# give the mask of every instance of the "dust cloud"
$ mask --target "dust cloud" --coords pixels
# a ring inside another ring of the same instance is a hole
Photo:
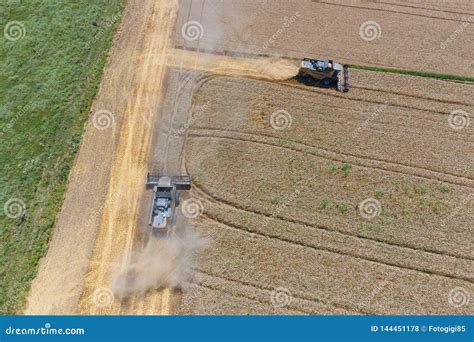
[[[175,49],[170,51],[167,61],[167,65],[171,67],[188,67],[192,69],[220,75],[244,77],[250,77],[274,81],[288,80],[296,75],[298,71],[298,67],[291,61],[276,57],[268,58],[245,58],[207,54],[200,52]]]
[[[197,255],[209,245],[210,240],[204,237],[195,230],[191,224],[187,222],[182,218],[178,218],[178,222],[173,230],[166,236],[151,236],[144,248],[133,252],[129,261],[126,265],[116,269],[112,274],[111,284],[114,295],[121,299],[137,295],[144,295],[147,291],[165,288],[182,289],[186,289],[192,279],[192,269],[197,265]]]

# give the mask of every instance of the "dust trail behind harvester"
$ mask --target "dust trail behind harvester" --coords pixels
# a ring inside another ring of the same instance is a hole
[[[182,50],[183,49],[169,49],[170,54],[167,59],[167,65],[171,67],[179,67],[210,72],[214,74],[256,78],[276,81],[289,79],[293,77],[297,74],[298,68],[295,64],[287,60],[275,58],[244,58],[209,54],[202,52]]]
[[[192,269],[197,263],[196,259],[199,252],[203,250],[208,244],[209,240],[200,235],[191,225],[182,218],[178,216],[178,223],[168,237],[150,237],[145,247],[142,249],[132,252],[129,263],[116,269],[112,273],[112,277],[111,282],[114,295],[121,299],[125,299],[132,296],[139,295],[144,295],[147,291],[164,288],[181,289],[185,289],[192,279]]]

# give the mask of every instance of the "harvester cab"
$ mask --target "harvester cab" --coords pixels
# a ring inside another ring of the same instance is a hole
[[[167,233],[169,229],[173,227],[176,222],[175,211],[180,203],[180,190],[191,190],[191,176],[166,176],[152,173],[148,173],[147,177],[146,186],[148,190],[153,190],[153,197],[150,212],[149,224],[154,232],[158,232]]]
[[[336,86],[338,91],[347,92],[349,91],[349,78],[348,65],[344,65],[336,63],[331,60],[321,60],[304,58],[299,69],[298,77],[304,81],[311,81],[317,85],[320,85],[326,87]]]

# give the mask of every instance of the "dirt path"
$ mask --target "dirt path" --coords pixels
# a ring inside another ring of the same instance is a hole
[[[117,263],[119,268],[126,264],[131,254],[135,235],[140,199],[143,195],[143,183],[147,170],[147,159],[149,155],[153,130],[153,122],[159,110],[166,69],[167,52],[170,48],[170,35],[174,26],[177,7],[170,1],[154,1],[145,13],[151,13],[145,34],[145,50],[140,60],[137,70],[137,80],[133,91],[134,95],[129,103],[126,111],[116,159],[112,171],[107,203],[88,274],[85,281],[84,289],[79,306],[79,312],[87,314],[124,314],[128,313],[143,314],[149,312],[165,314],[169,312],[169,290],[150,295],[145,298],[133,300],[129,311],[116,301],[110,306],[101,307],[97,302],[98,291],[108,291],[111,273]]]
[[[38,276],[34,281],[25,314],[61,314],[82,313],[86,314],[167,313],[169,309],[170,294],[168,290],[154,294],[152,298],[146,298],[146,303],[132,300],[126,307],[115,303],[109,287],[110,270],[118,263],[125,263],[131,251],[135,235],[137,212],[142,193],[153,130],[153,122],[159,112],[166,66],[165,61],[170,44],[169,38],[174,26],[177,7],[174,1],[163,0],[159,1],[130,1],[125,12],[123,21],[111,54],[98,97],[91,111],[106,110],[112,113],[113,126],[107,130],[98,130],[89,122],[77,161],[70,178],[70,184],[48,253],[42,263]]]

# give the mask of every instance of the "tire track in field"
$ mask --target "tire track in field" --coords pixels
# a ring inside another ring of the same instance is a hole
[[[321,88],[302,84],[295,79],[285,81],[269,81],[267,82],[279,83],[291,87],[300,89],[305,91],[314,92],[324,95],[334,97],[361,102],[365,102],[390,106],[413,110],[422,111],[440,115],[445,117],[450,113],[443,111],[433,109],[407,105],[371,100],[359,97],[356,97],[352,95],[346,96],[336,92],[326,92]],[[389,94],[423,100],[437,102],[444,104],[451,104],[462,105],[468,107],[474,105],[474,104],[457,101],[452,101],[436,99],[430,97],[415,95],[410,95],[400,92],[388,90],[376,89],[360,86],[350,85],[351,88],[359,89],[374,92]]]
[[[451,141],[455,140],[464,144],[467,142],[474,142],[468,139],[469,136],[466,132],[466,138],[464,137],[463,132],[455,132],[452,129],[448,132],[455,135],[448,137],[444,135],[440,138]],[[414,98],[430,100],[434,100],[445,103],[449,103],[448,101],[440,100],[429,97],[425,97],[383,90],[379,90],[375,89],[352,86],[354,88],[358,88],[394,94],[402,96],[410,96]],[[203,76],[203,80],[195,87],[194,92],[195,93],[206,83],[221,76],[222,75],[213,74],[209,72],[202,72]],[[367,111],[360,110],[347,107],[325,104],[320,104],[324,107],[342,109],[353,112],[363,113],[367,114]],[[393,123],[379,123],[379,125],[392,125],[406,129],[406,125],[399,125],[397,122]],[[425,120],[435,124],[440,122],[437,120],[432,120],[428,117],[424,117],[419,120]],[[411,117],[411,115],[391,114],[387,114],[393,117],[398,117],[400,116]],[[396,107],[399,105],[382,102],[378,104]],[[435,129],[430,129],[425,127],[424,129],[430,132],[435,132],[439,133],[439,131]],[[285,84],[293,87],[297,87],[299,89],[308,90],[309,89],[300,88],[296,83],[292,83],[295,85]],[[431,110],[425,109],[419,109],[413,108],[413,109],[425,112],[432,112]],[[448,113],[441,112],[435,113],[444,116],[442,117],[447,117]],[[384,131],[371,128],[365,128],[382,133],[386,133]],[[273,83],[280,83],[282,82],[258,79],[261,81],[265,81]],[[360,126],[360,121],[352,120],[352,122],[358,123]],[[468,106],[469,104],[459,102],[458,104],[462,104]],[[326,119],[327,121],[336,122],[336,120],[330,120]],[[257,79],[257,78],[248,77],[248,78]],[[307,86],[302,86],[307,88]],[[320,93],[326,95],[325,93]]]
[[[260,299],[255,298],[248,295],[238,294],[236,292],[225,290],[225,288],[222,288],[218,286],[200,283],[198,285],[197,283],[193,285],[203,288],[208,289],[214,291],[220,292],[224,294],[229,295],[237,299],[245,299],[253,301],[268,306],[269,303],[264,301]],[[308,310],[306,310],[302,308],[297,308],[292,306],[288,306],[287,309],[290,310],[297,311],[303,314],[314,314],[314,311]],[[208,278],[210,275],[200,272],[197,273],[205,274]],[[254,287],[254,289],[260,290],[258,289]],[[221,278],[219,279],[226,280],[222,278]],[[227,282],[231,283],[230,281]]]
[[[447,125],[447,121],[441,121],[438,119],[432,119],[426,116],[419,116],[414,112],[407,114],[407,112],[400,112],[392,113],[389,111],[384,111],[384,116],[388,116],[393,117],[397,119],[404,118],[411,118],[416,116],[418,121],[424,120],[430,123],[442,125],[449,132],[454,131]],[[329,108],[345,110],[345,111],[359,113],[367,115],[371,113],[369,110],[365,109],[355,108],[347,106],[340,106],[332,104],[318,104],[323,108]],[[464,142],[466,141],[465,137],[469,137],[470,136],[466,133],[462,139],[461,138],[457,139],[461,132],[457,132],[451,137],[440,137],[448,140],[455,139]],[[406,124],[398,124],[399,120],[395,122],[377,122],[377,124],[384,125],[394,125],[398,127],[407,128]],[[361,125],[360,121],[354,120],[352,121],[359,126]],[[428,129],[428,130],[439,133],[439,130],[432,129]],[[388,108],[393,105],[386,103]],[[368,119],[365,115],[364,119]],[[326,120],[329,118],[325,118]],[[444,115],[447,116],[448,114]]]
[[[373,312],[365,310],[355,309],[345,304],[333,301],[331,302],[323,300],[315,296],[310,295],[302,293],[295,294],[292,292],[292,297],[294,298],[328,306],[335,309],[340,309],[346,311],[354,312],[369,315],[374,314]],[[205,275],[221,279],[229,282],[238,284],[253,288],[262,291],[270,292],[275,290],[274,288],[241,280],[235,279],[221,275],[215,274],[209,271],[205,270],[201,268],[196,268],[197,271]]]
[[[343,153],[298,142],[291,143],[294,146],[281,146],[274,136],[263,134],[258,134],[232,130],[227,130],[212,128],[192,128],[189,133],[189,137],[200,139],[220,139],[253,143],[290,150],[301,153],[307,153],[324,159],[350,163],[364,168],[381,170],[409,176],[421,178],[433,181],[440,181],[469,188],[474,188],[474,179],[447,172],[442,172],[422,167],[414,166],[405,163],[395,162],[385,159],[372,158],[349,153]],[[371,165],[368,162],[376,163]],[[398,169],[403,167],[403,171]]]
[[[196,82],[193,85],[192,95],[193,99],[198,90],[209,80],[214,77],[213,75],[208,73],[202,72],[198,72],[198,76],[195,79]],[[185,151],[189,133],[189,127],[185,130],[183,138],[183,143],[181,149],[179,158],[181,161],[181,169],[183,174],[187,174],[185,165],[186,155],[186,151]],[[188,110],[187,120],[186,124],[191,125],[193,118],[193,110],[194,100]]]
[[[467,142],[474,142],[466,138],[469,137],[468,133],[465,134],[466,137],[464,137],[463,132],[455,131],[450,128],[449,133],[455,135],[449,137],[444,135],[440,138],[442,139],[451,141],[455,140],[460,142],[464,144]],[[369,112],[366,110],[354,109],[355,108],[334,105],[326,104],[321,104],[321,107],[333,108],[346,110],[350,112],[354,112],[367,114]],[[219,75],[214,75],[207,73],[208,75],[205,80],[201,83],[196,91],[206,83],[221,76]],[[377,122],[378,125],[392,125],[406,129],[406,125],[401,125],[396,122],[392,123]],[[395,114],[386,113],[386,114],[397,118],[401,116],[410,118],[413,115],[403,115],[399,113]],[[423,117],[419,119],[428,121],[432,123],[440,123],[439,120],[433,120],[428,117]],[[426,131],[439,133],[439,130],[423,127]],[[397,107],[397,104],[392,104],[381,102],[382,105]],[[386,133],[386,132],[372,128],[364,128],[374,131],[382,133]],[[431,100],[431,98],[418,96],[412,96],[417,98]],[[425,112],[432,112],[431,110],[425,109],[413,109]],[[333,119],[331,120],[325,118],[325,120],[337,123],[342,123]],[[285,84],[292,87],[296,87],[299,89],[308,90],[298,87],[300,86]],[[278,83],[280,82],[265,80],[259,80],[262,81],[266,81],[274,83]],[[352,120],[352,122],[357,123],[360,127],[360,122],[356,120]],[[380,90],[383,92],[398,94],[394,92]],[[449,113],[445,113],[441,116],[447,117]],[[436,113],[441,115],[443,112]]]
[[[371,103],[379,105],[385,105],[412,110],[417,110],[439,115],[446,116],[450,114],[448,112],[432,109],[428,109],[420,107],[391,103],[387,103],[383,101],[379,101],[366,99],[358,97],[346,96],[340,94],[334,93],[324,92],[321,88],[307,86],[299,83],[295,80],[291,80],[289,81],[279,81],[281,82],[274,81],[274,83],[277,83],[309,92],[322,94],[328,96],[332,97],[345,99],[353,101],[367,103]],[[425,99],[430,100],[430,98],[419,97]]]
[[[380,4],[384,4],[394,6],[411,8],[418,9],[423,9],[445,13],[457,14],[466,15],[470,15],[474,14],[474,13],[470,12],[461,12],[443,9],[439,8],[440,9],[436,9],[428,7],[422,7],[414,6],[413,4],[404,2],[404,3],[395,2],[391,3],[379,0],[375,3]]]
[[[329,93],[318,87],[305,85],[294,79],[283,81],[272,81],[275,83],[281,83],[285,85],[308,91],[312,91],[329,96],[362,102],[366,102],[382,104],[386,104],[389,106],[425,111],[445,116],[449,114],[449,113],[442,111],[434,110],[430,108],[426,108],[390,103],[380,102],[352,96],[352,94],[347,95],[341,94],[338,92],[333,92]],[[368,87],[353,85],[351,83],[350,88],[358,89],[362,90],[395,95],[400,96],[436,102],[444,104],[453,104],[466,106],[470,106],[474,105],[473,103],[467,103],[458,101],[442,99],[438,99],[431,97],[404,93],[402,92],[385,89],[377,89]],[[474,84],[466,83],[465,86],[474,86]],[[411,76],[409,75],[401,75],[404,76]]]
[[[351,88],[356,88],[369,91],[380,92],[409,97],[449,104],[456,104],[468,106],[474,105],[474,104],[466,103],[455,101],[449,101],[436,99],[429,97],[425,97],[386,90],[382,90],[363,87],[355,86],[351,86]],[[321,106],[332,108],[344,109],[350,111],[363,113],[367,113],[367,111],[355,109],[348,107],[326,104],[321,104]],[[317,88],[298,84],[295,82],[291,83],[284,83],[284,85],[304,90],[309,90],[310,92],[313,88],[317,93]],[[202,87],[206,83],[222,76],[220,75],[213,75],[207,71],[208,77],[198,86]],[[433,111],[430,109],[414,107],[410,107],[409,109],[432,113]],[[398,105],[393,103],[377,102],[378,104],[395,107],[401,107]],[[281,84],[281,81],[276,81],[257,79],[259,78],[247,77],[249,78],[272,83]],[[447,117],[450,113],[439,111],[434,113],[444,116],[442,117]],[[425,117],[421,119],[434,123],[439,123],[439,120],[431,120]],[[322,92],[318,92],[323,95],[332,95]],[[465,142],[465,139],[455,139]],[[392,116],[398,117],[401,114],[397,114]],[[457,136],[463,132],[457,132]],[[410,117],[410,115],[405,115],[406,117]],[[350,100],[353,98],[348,98],[346,99]],[[231,75],[226,77],[232,77]],[[403,127],[405,126],[397,125]],[[466,134],[467,137],[470,136]]]
[[[256,296],[252,296],[249,294],[238,294],[234,291],[230,291],[218,285],[213,285],[201,283],[194,283],[194,285],[200,287],[223,293],[231,296],[237,298],[241,298],[251,300],[267,306],[271,306],[271,301],[265,301],[261,299]],[[335,306],[321,302],[320,300],[310,300],[299,298],[301,297],[291,296],[301,301],[322,306],[320,311],[315,308],[314,310],[306,309],[303,307],[292,305],[285,306],[284,309],[295,311],[308,314],[316,314],[321,311],[325,310],[328,312],[333,312],[330,310],[336,308]],[[269,290],[263,290],[257,286],[251,285],[245,285],[238,281],[234,280],[228,280],[231,278],[226,278],[222,276],[218,276],[201,270],[196,272],[198,274],[202,277],[203,276],[211,279],[213,278],[218,279],[226,283],[234,284],[238,284],[244,288],[255,291],[263,292],[268,294],[267,297],[271,297],[270,296]],[[348,311],[345,309],[341,309],[350,314],[361,314],[361,312],[352,310]]]
[[[402,270],[412,271],[425,274],[433,277],[433,275],[447,278],[455,280],[460,280],[472,283],[474,282],[474,277],[457,276],[450,273],[436,270],[429,271],[422,267],[404,265],[394,262],[388,262],[382,258],[365,256],[361,253],[357,254],[353,252],[345,252],[340,249],[336,248],[322,246],[318,246],[311,244],[295,241],[297,240],[282,237],[276,234],[265,233],[247,229],[241,226],[224,219],[218,218],[217,216],[204,212],[203,217],[223,225],[232,230],[238,231],[242,231],[249,234],[255,235],[301,247],[328,252],[332,254],[336,254],[350,257],[356,259],[370,262]],[[296,224],[284,218],[277,218],[280,220]]]
[[[458,19],[454,19],[442,17],[426,15],[418,14],[407,12],[377,8],[369,7],[364,7],[352,5],[342,4],[331,3],[323,1],[317,0],[313,0],[313,2],[326,5],[342,7],[347,8],[352,8],[369,10],[374,11],[379,11],[385,13],[391,13],[400,14],[419,17],[448,21],[459,22],[467,22],[466,20]]]
[[[392,246],[417,252],[421,252],[450,257],[465,261],[474,261],[473,257],[450,253],[428,248],[416,246],[409,246],[382,238],[377,238],[365,236],[349,231],[314,223],[292,218],[285,217],[287,218],[279,218],[283,221],[326,231],[339,233],[344,235],[361,239],[373,242],[381,243]],[[225,199],[215,194],[211,194],[209,189],[208,191],[203,184],[197,183],[196,179],[194,180],[193,188],[199,193],[199,192],[216,202],[224,204],[235,209],[273,219],[273,215],[261,210],[253,208],[249,209],[243,206]]]
[[[334,308],[369,315],[380,314],[375,311],[363,310],[360,307],[368,307],[364,302],[360,303],[354,303],[354,307],[344,303],[328,300],[323,300],[318,296],[310,296],[298,294],[298,296],[293,296],[293,297],[311,301],[315,303],[320,303],[333,306]],[[260,285],[247,281],[237,280],[228,276],[218,275],[199,267],[197,270],[205,275],[209,275],[246,286],[251,286],[261,290],[271,290],[271,288]],[[268,239],[269,237],[265,235],[247,231],[246,229],[238,228],[234,228],[233,226],[229,226],[225,223],[213,219],[209,217],[204,216],[204,221],[213,224],[221,225],[224,228],[239,231],[243,231],[244,233],[248,233],[259,236],[264,239]],[[307,247],[307,246],[297,244],[276,238],[274,239],[294,246]],[[454,280],[459,280],[466,281],[472,284],[472,281],[456,278],[451,278]],[[403,268],[394,267],[394,272],[399,271]],[[439,281],[439,279],[433,279],[433,281]],[[433,276],[433,274],[428,274],[429,276]],[[316,250],[319,248],[311,248]]]
[[[358,259],[407,270],[459,280],[467,281],[472,283],[474,280],[473,276],[466,276],[462,274],[456,274],[460,265],[454,266],[453,272],[447,272],[434,269],[426,270],[434,265],[428,263],[427,265],[417,267],[408,263],[403,264],[399,262],[390,262],[381,257],[364,255],[363,253],[355,253],[352,248],[348,252],[343,251],[343,247],[339,248],[305,243],[294,239],[283,237],[277,234],[273,234],[259,231],[255,229],[247,229],[239,225],[232,223],[230,219],[220,218],[208,211],[202,214],[209,219],[222,224],[232,229],[241,230],[253,234],[258,235],[296,245],[316,250],[323,250],[332,253],[348,256]],[[224,201],[216,197],[205,190],[200,185],[194,185],[195,189],[198,194],[207,201],[216,205],[224,205],[234,210],[240,211],[294,224],[300,226],[308,226],[314,229],[321,230],[320,225],[304,223],[290,218],[277,217],[259,210],[248,210],[236,204]],[[371,238],[367,238],[359,235],[354,235],[335,228],[323,228],[322,230],[328,231],[332,235],[348,236],[354,239],[353,245],[357,245],[359,241],[368,240],[373,243],[378,247],[383,248],[388,243],[381,241],[375,241]],[[396,249],[408,249],[409,253],[418,252],[424,254],[436,254],[438,257],[438,253],[428,252],[405,246],[390,246],[396,253]],[[471,262],[471,260],[450,256],[442,255],[442,257],[453,259],[451,262]],[[464,268],[469,268],[469,266],[464,266]]]
[[[400,113],[392,113],[384,109],[383,114],[383,118],[389,117],[395,119],[394,121],[382,120],[375,121],[368,127],[363,127],[363,130],[366,130],[376,132],[385,135],[393,133],[393,127],[400,128],[405,133],[415,136],[419,135],[417,130],[417,126],[408,125],[405,123],[399,123],[401,117],[410,119],[415,115],[412,113],[408,114]],[[338,113],[344,114],[344,112],[361,114],[366,116],[361,119],[356,117],[349,117],[345,116],[343,120],[337,120],[338,116],[327,116],[322,119],[325,122],[329,122],[347,127],[347,123],[352,123],[354,131],[358,130],[368,119],[367,116],[371,115],[371,111],[348,107],[325,104],[319,104],[318,108],[325,109],[335,109],[340,111]],[[438,137],[438,141],[447,141],[451,142],[456,141],[463,145],[467,143],[474,143],[474,140],[466,139],[470,136],[468,134],[462,135],[462,132],[459,132],[452,129],[444,122],[440,122],[439,120],[433,120],[427,117],[417,117],[416,120],[420,123],[426,121],[432,124],[442,125],[442,127],[445,131],[442,136]],[[438,135],[440,134],[440,128],[423,126],[423,130]],[[395,141],[405,142],[407,138],[391,135],[390,138]],[[387,129],[374,128],[375,126],[382,126]],[[372,113],[373,113],[378,109],[374,109]],[[388,131],[392,128],[392,132]],[[399,134],[401,131],[397,131]]]
[[[453,8],[452,4],[437,1],[438,2],[434,2],[424,1],[423,5],[432,6],[429,8],[433,9],[433,7],[437,9],[445,9],[447,8],[451,10]],[[455,8],[463,9],[461,8],[463,8],[467,10],[474,8],[473,7],[466,3],[462,3],[456,2],[455,4]],[[413,5],[418,5],[421,3],[417,2],[414,2],[406,1],[405,3]]]
[[[397,91],[393,91],[384,89],[379,89],[361,86],[357,86],[351,85],[351,88],[359,89],[363,90],[383,93],[387,93],[402,96],[417,99],[421,99],[436,102],[450,104],[469,106],[473,106],[474,104],[474,103],[469,103],[458,101],[453,100],[439,99],[431,97],[411,94],[401,92]],[[474,86],[473,84],[467,83],[466,85]]]
[[[269,82],[276,83],[308,92],[321,94],[321,95],[343,99],[353,101],[365,103],[369,103],[386,106],[418,111],[425,112],[433,114],[447,118],[449,114],[449,111],[444,111],[408,105],[399,104],[395,103],[389,103],[382,101],[371,100],[359,97],[354,97],[351,95],[347,97],[346,96],[331,92],[332,93],[326,92],[322,89],[317,87],[313,87],[301,84],[297,80],[291,79],[293,80],[281,81],[277,81],[259,80]],[[429,97],[425,97],[413,95],[413,97],[430,101],[433,100]],[[380,92],[388,93],[398,95],[397,92],[378,90]],[[368,88],[366,88],[370,91],[377,91]],[[360,87],[354,86],[350,86],[354,88],[358,88]],[[464,104],[462,105],[471,106],[468,104]],[[406,96],[402,94],[398,94],[401,96]],[[444,102],[444,100],[439,100],[440,102]],[[449,101],[444,103],[449,104]],[[362,87],[359,88],[363,89]]]

